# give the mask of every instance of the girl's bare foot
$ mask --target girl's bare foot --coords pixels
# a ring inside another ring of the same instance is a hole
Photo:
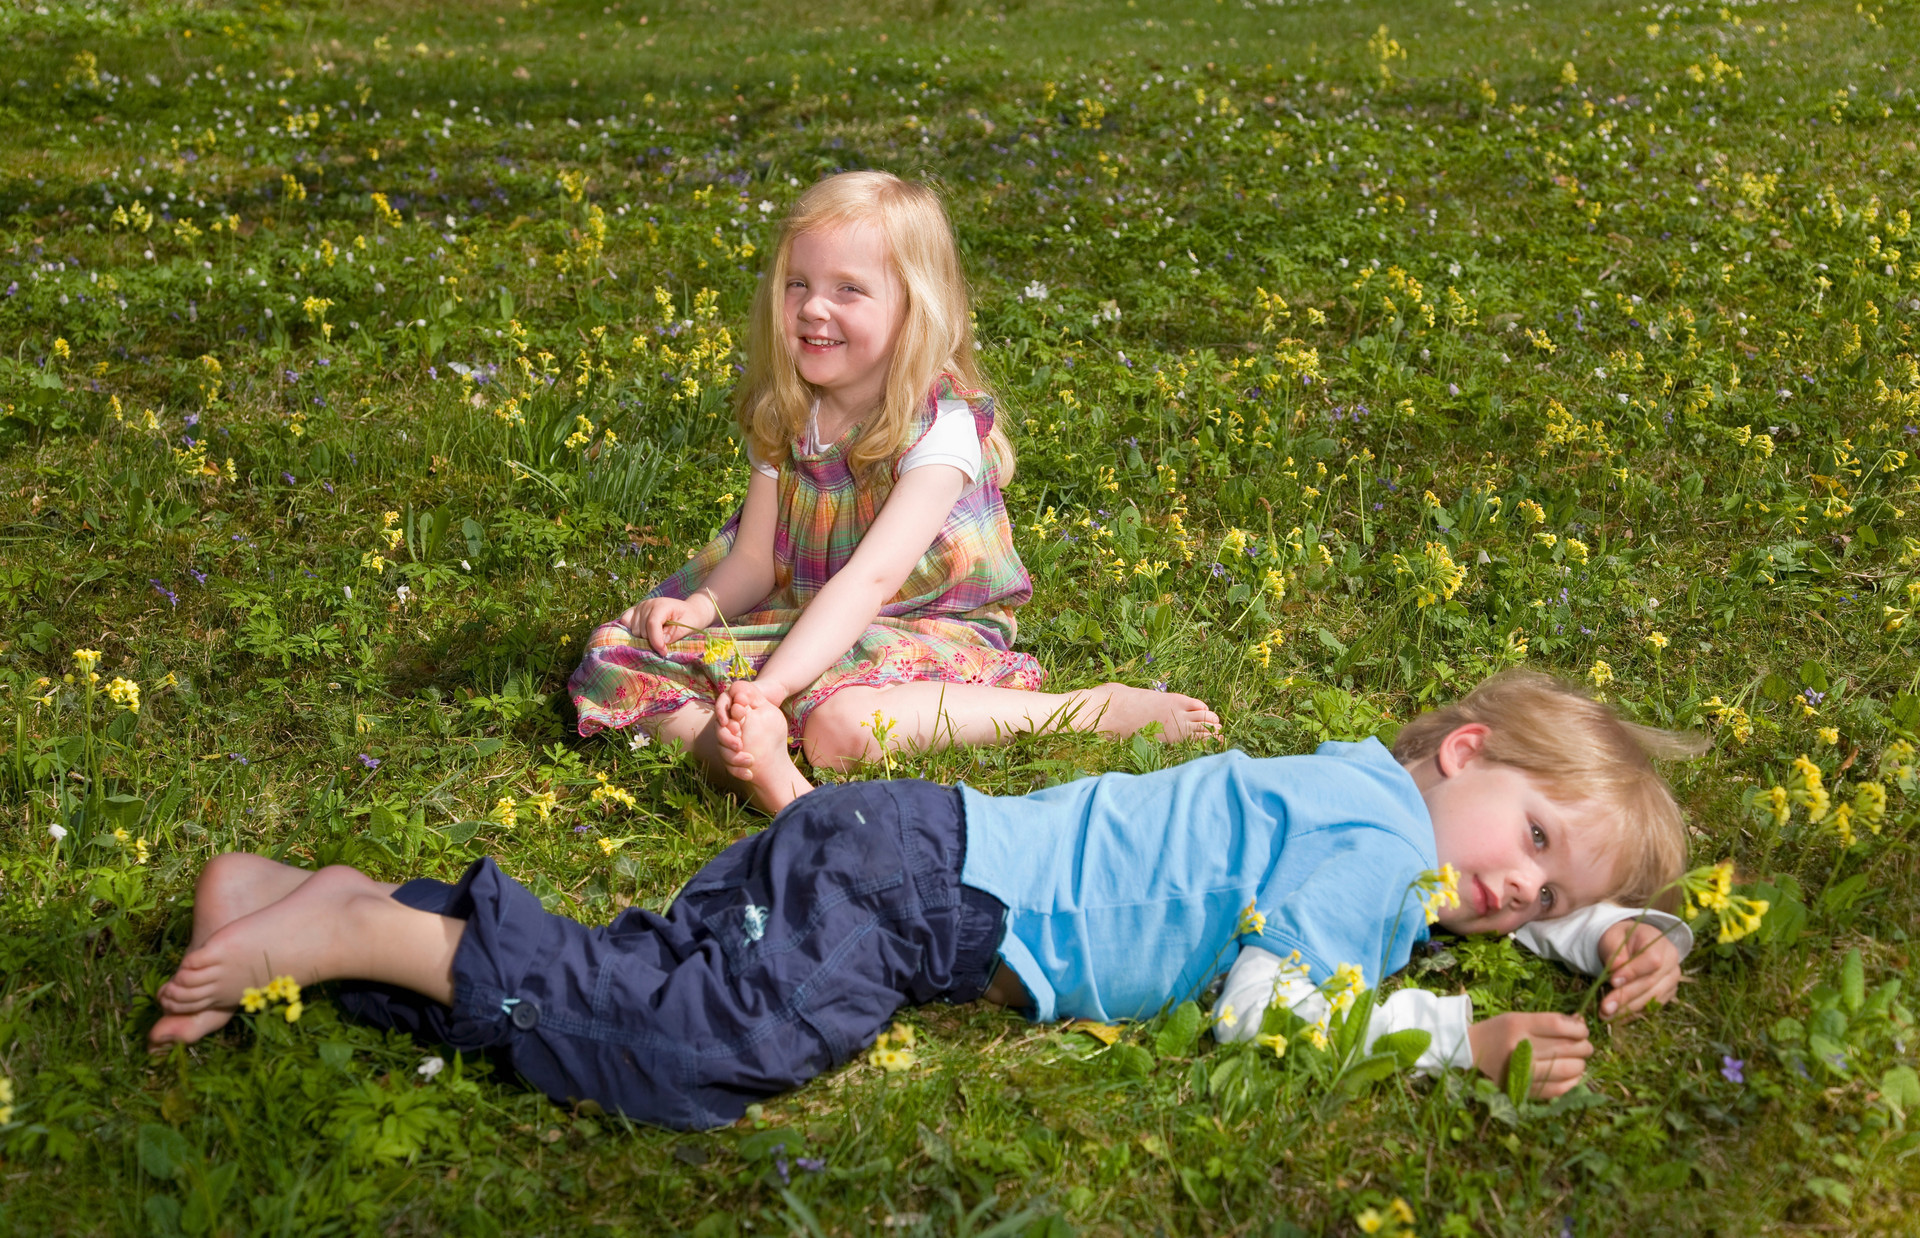
[[[286,895],[224,924],[186,954],[178,971],[159,991],[159,1001],[166,1014],[149,1033],[152,1046],[194,1042],[224,1025],[238,1009],[245,988],[263,986],[275,975],[291,974],[302,985],[329,976],[342,907],[348,900],[371,895],[384,899],[390,889],[353,869],[335,866],[310,874],[288,869],[302,878]],[[243,885],[250,866],[230,864],[233,883]],[[254,866],[255,892],[273,878]],[[260,858],[222,856],[219,860]]]
[[[1131,736],[1150,724],[1159,723],[1158,738],[1165,743],[1216,736],[1219,732],[1219,718],[1202,700],[1181,694],[1143,689],[1115,682],[1067,694],[1071,703],[1062,714],[1072,714],[1070,725],[1080,728],[1090,724],[1102,734],[1115,737]]]
[[[762,695],[736,692],[726,704],[727,716],[719,720],[718,743],[727,774],[745,785],[752,803],[772,815],[813,787],[792,760],[788,744],[788,722],[780,708]]]

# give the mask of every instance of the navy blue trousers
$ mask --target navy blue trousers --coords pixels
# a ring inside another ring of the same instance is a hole
[[[958,791],[922,781],[874,781],[821,787],[795,800],[766,829],[729,847],[691,880],[664,916],[632,907],[600,929],[552,913],[487,857],[474,862],[455,885],[423,878],[402,885],[392,896],[406,905],[467,921],[454,961],[452,1007],[391,986],[354,982],[341,986],[337,1002],[350,1017],[497,1058],[559,1103],[592,1100],[611,1112],[674,1129],[704,1129],[738,1120],[748,1104],[788,1091],[864,1050],[904,1004],[977,1000],[992,977],[1006,912],[995,898],[960,884],[966,829]]]

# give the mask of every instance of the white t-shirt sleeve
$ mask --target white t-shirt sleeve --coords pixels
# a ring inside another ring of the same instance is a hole
[[[1619,922],[1643,917],[1646,922],[1655,926],[1676,946],[1683,960],[1695,943],[1690,929],[1684,921],[1668,913],[1651,909],[1634,909],[1604,902],[1591,905],[1554,919],[1531,921],[1512,934],[1517,943],[1540,956],[1564,964],[1589,975],[1598,975],[1604,968],[1600,942],[1605,932]]]
[[[1277,955],[1259,947],[1244,946],[1230,971],[1222,993],[1214,1009],[1214,1036],[1223,1042],[1248,1041],[1257,1036],[1268,1005],[1278,1002],[1312,1024],[1326,1017],[1329,1003],[1316,987]],[[1410,988],[1399,990],[1374,1007],[1370,1015],[1365,1039],[1369,1047],[1381,1036],[1408,1029],[1427,1030],[1432,1040],[1414,1066],[1417,1073],[1432,1075],[1448,1068],[1471,1068],[1472,1054],[1468,1033],[1472,1020],[1472,1002],[1465,994],[1447,996]]]
[[[748,461],[753,471],[773,479],[778,479],[778,469],[760,458],[749,444],[745,449]]]
[[[902,457],[895,473],[903,474],[915,468],[936,464],[945,464],[958,468],[970,483],[979,477],[983,460],[980,440],[971,408],[964,400],[941,400],[933,424],[917,444]]]

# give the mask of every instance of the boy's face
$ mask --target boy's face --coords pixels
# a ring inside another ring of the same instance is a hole
[[[1485,759],[1481,754],[1488,728],[1474,723],[1454,729],[1442,742],[1438,752],[1412,769],[1433,821],[1438,859],[1458,869],[1460,906],[1439,911],[1439,923],[1458,933],[1508,933],[1537,918],[1551,918],[1605,899],[1612,890],[1614,862],[1597,847],[1588,823],[1595,815],[1581,805],[1566,806],[1548,797],[1529,773]]]

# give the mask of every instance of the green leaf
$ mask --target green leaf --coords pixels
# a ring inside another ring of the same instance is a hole
[[[171,1127],[154,1123],[144,1123],[139,1128],[136,1140],[137,1153],[142,1167],[149,1175],[157,1179],[170,1180],[179,1176],[191,1154],[191,1149],[185,1137]]]
[[[1818,661],[1810,659],[1802,664],[1799,674],[1802,684],[1818,692],[1824,693],[1829,690],[1829,681],[1824,669]]]
[[[1387,1052],[1393,1054],[1402,1070],[1412,1070],[1421,1056],[1430,1047],[1432,1036],[1428,1031],[1416,1028],[1403,1030],[1379,1037],[1373,1043],[1372,1047],[1375,1052]]]
[[[474,837],[484,823],[476,821],[467,820],[449,823],[435,828],[436,832],[441,835],[447,845],[454,846],[463,845]]]
[[[1843,998],[1850,1012],[1857,1012],[1862,1006],[1865,996],[1864,964],[1860,950],[1856,948],[1848,952],[1843,962],[1841,977]]]
[[[1107,1063],[1108,1070],[1122,1079],[1144,1079],[1153,1072],[1153,1057],[1143,1046],[1121,1042],[1100,1056],[1101,1060]]]
[[[1848,1073],[1848,1056],[1843,1045],[1823,1034],[1815,1033],[1809,1036],[1808,1045],[1810,1050],[1822,1065],[1835,1075],[1844,1076]]]
[[[1796,695],[1792,685],[1778,674],[1770,673],[1763,679],[1760,689],[1761,694],[1775,703],[1784,703]]]
[[[1882,1098],[1895,1113],[1903,1117],[1908,1109],[1920,1107],[1920,1076],[1912,1066],[1901,1065],[1889,1069],[1882,1074],[1879,1085]]]
[[[1155,1051],[1160,1058],[1184,1056],[1191,1050],[1200,1029],[1203,1015],[1194,1001],[1185,1001],[1175,1007],[1155,1037]]]
[[[1372,1084],[1389,1077],[1399,1068],[1399,1060],[1395,1053],[1389,1051],[1369,1054],[1350,1065],[1340,1076],[1337,1085],[1356,1095]]]
[[[1530,1092],[1533,1060],[1533,1048],[1529,1039],[1523,1039],[1514,1049],[1508,1063],[1505,1085],[1506,1095],[1517,1110],[1524,1104]]]

